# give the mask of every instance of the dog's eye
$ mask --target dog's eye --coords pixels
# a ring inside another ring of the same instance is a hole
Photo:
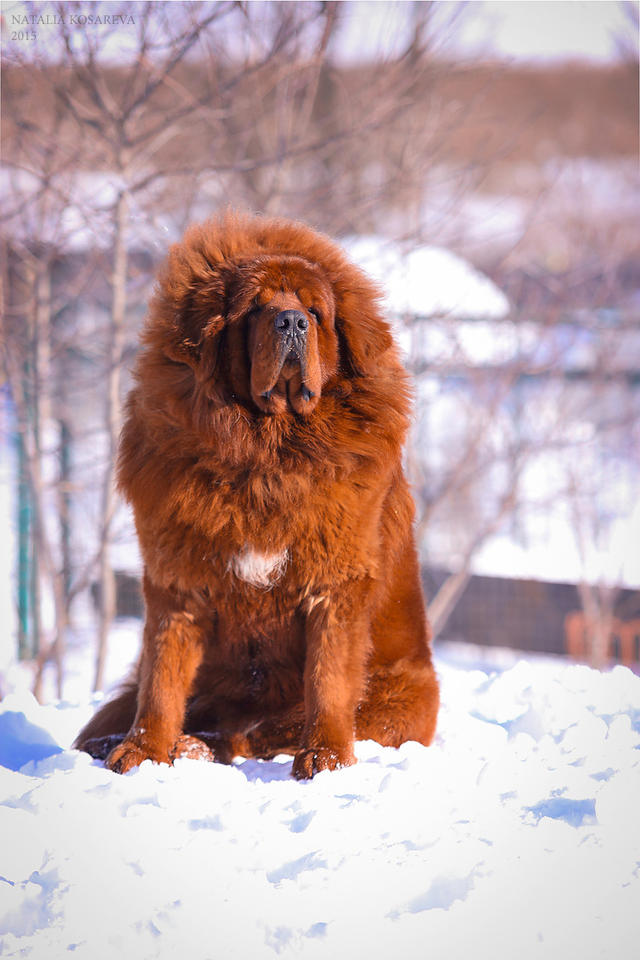
[[[308,312],[315,318],[317,322],[320,322],[321,318],[320,314],[318,310],[312,307],[310,307],[309,309],[308,307]]]

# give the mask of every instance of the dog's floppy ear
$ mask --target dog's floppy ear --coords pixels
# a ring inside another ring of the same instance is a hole
[[[393,345],[394,341],[388,323],[382,318],[376,303],[377,296],[372,296],[369,290],[345,291],[337,300],[336,325],[342,344],[344,358],[352,373],[358,376],[371,376],[375,374],[382,357]]]
[[[219,338],[225,324],[225,308],[228,271],[223,264],[211,262],[201,250],[191,248],[185,243],[172,247],[164,267],[160,274],[158,286],[150,311],[154,321],[146,339],[161,343],[164,354],[171,360],[189,365],[198,374],[202,367],[211,371],[215,365]]]
[[[187,298],[181,310],[174,315],[172,324],[171,335],[166,339],[165,352],[170,359],[189,365],[197,375],[213,368],[219,347],[220,336],[225,326],[224,308],[219,306],[214,295],[207,298],[205,290],[201,290]]]

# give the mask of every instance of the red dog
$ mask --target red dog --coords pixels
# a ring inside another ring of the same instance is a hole
[[[146,759],[167,763],[185,754],[230,762],[235,755],[269,758],[280,752],[294,753],[293,774],[300,778],[354,762],[354,737],[396,746],[409,739],[429,745],[434,735],[439,701],[412,528],[413,504],[400,462],[409,409],[408,381],[378,307],[376,287],[330,240],[300,223],[229,216],[188,230],[183,242],[172,247],[150,310],[136,371],[137,385],[129,397],[118,465],[119,486],[133,506],[144,564],[145,625],[142,652],[134,681],[102,708],[77,737],[76,747],[105,758],[109,768],[123,773]]]

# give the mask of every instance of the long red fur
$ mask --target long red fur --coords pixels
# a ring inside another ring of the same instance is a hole
[[[77,738],[76,747],[106,758],[109,768],[122,772],[147,759],[169,763],[178,755],[230,761],[235,755],[270,757],[282,751],[295,754],[293,773],[299,777],[354,762],[353,740],[370,738],[394,747],[409,739],[429,745],[434,735],[439,701],[412,527],[414,508],[400,459],[411,405],[408,380],[378,306],[379,290],[332,241],[299,222],[229,215],[193,228],[171,249],[150,308],[136,370],[136,385],[128,400],[118,463],[119,488],[132,505],[144,564],[145,623],[142,650],[135,678],[94,716]],[[271,319],[277,309],[300,309],[310,320],[304,368],[279,376]],[[243,563],[254,556],[280,558],[271,582],[246,582]],[[308,403],[300,393],[305,376],[314,389]],[[272,397],[267,389],[279,377]]]

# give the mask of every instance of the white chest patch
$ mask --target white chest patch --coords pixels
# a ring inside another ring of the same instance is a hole
[[[242,551],[231,558],[228,567],[238,578],[256,587],[268,589],[274,585],[282,575],[286,567],[289,557],[288,549],[279,553],[267,554],[255,550],[249,546],[245,546]]]

